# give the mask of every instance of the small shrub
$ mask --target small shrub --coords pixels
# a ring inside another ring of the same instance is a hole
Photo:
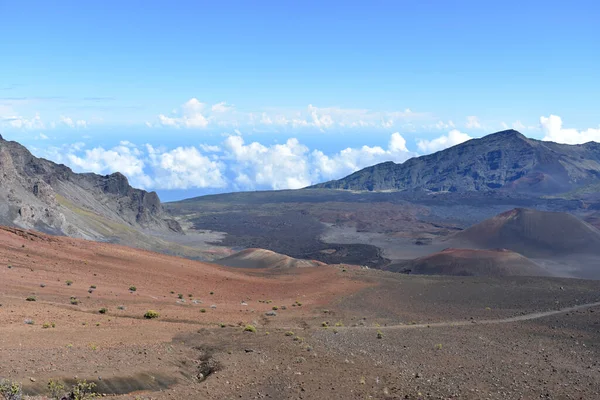
[[[22,389],[22,385],[19,383],[4,379],[0,381],[0,394],[7,400],[21,400],[23,397]]]
[[[384,336],[382,331],[380,330],[378,330],[377,333],[377,339],[382,339]]]
[[[329,323],[327,322],[322,322],[322,327],[323,327],[327,328],[329,325]]]
[[[125,307],[126,306],[121,305],[117,306],[117,309],[120,310],[124,310],[127,308]]]
[[[53,399],[60,400],[58,399],[64,398],[63,397],[65,393],[65,385],[61,382],[59,381],[49,380],[47,387],[51,397]]]
[[[287,331],[285,334],[285,336],[294,336],[294,332],[292,331]]]
[[[130,286],[129,289],[129,291],[134,292],[137,290],[136,286]]]
[[[441,350],[443,348],[442,344],[436,344],[435,347],[437,350]]]
[[[90,289],[95,289],[98,287],[96,285],[92,285],[91,284]]]
[[[175,292],[174,291],[170,291],[170,294],[175,294]]]
[[[341,322],[336,322],[335,327],[343,327],[343,323]]]
[[[273,306],[272,309],[273,311],[277,311],[279,308],[277,306]]]
[[[225,328],[226,326],[226,324],[222,323],[221,323],[218,325],[222,328]]]
[[[200,310],[201,313],[206,313],[206,309],[203,308],[201,309]]]
[[[188,294],[188,297],[191,298],[194,296],[192,294]]]
[[[178,294],[178,298],[180,299],[183,299],[184,295],[183,297],[183,294],[179,293],[181,294]]]
[[[47,329],[51,327],[51,324],[47,322],[45,322],[42,326],[43,329]]]
[[[144,318],[149,319],[154,319],[159,317],[159,313],[153,310],[149,310],[144,314]]]
[[[95,384],[91,382],[87,383],[84,379],[83,381],[79,381],[72,387],[68,398],[75,400],[87,400],[92,399],[96,397],[96,393],[94,392]]]
[[[41,288],[45,288],[46,286],[46,284],[42,283],[40,285]]]
[[[25,301],[34,302],[37,300],[35,296],[29,296],[25,299],[27,300]]]
[[[99,312],[101,314],[106,314],[108,311],[108,309],[104,307],[100,309]]]
[[[73,305],[77,305],[79,304],[79,300],[75,297],[71,297],[70,299],[70,303]]]
[[[73,281],[69,280],[67,280],[66,283],[67,286],[71,286],[73,283]]]
[[[257,331],[256,327],[252,325],[246,325],[244,329],[244,332],[249,332],[256,333]]]

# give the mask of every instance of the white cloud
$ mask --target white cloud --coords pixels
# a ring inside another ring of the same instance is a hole
[[[305,109],[291,109],[273,108],[249,112],[242,112],[235,109],[235,107],[225,102],[216,103],[209,107],[194,97],[182,105],[180,109],[173,110],[170,114],[159,114],[156,124],[146,122],[147,127],[161,126],[183,128],[204,128],[209,126],[232,127],[244,126],[263,127],[271,127],[271,129],[288,128],[294,129],[311,128],[323,131],[335,128],[372,128],[387,129],[400,126],[411,120],[429,118],[428,114],[414,112],[408,108],[402,111],[373,111],[365,109],[349,109],[337,107],[319,107],[309,104]]]
[[[466,127],[470,129],[481,129],[482,127],[480,122],[479,121],[478,117],[474,116],[468,116],[467,118]]]
[[[97,147],[89,150],[85,150],[81,156],[71,153],[66,155],[69,165],[83,171],[89,171],[101,174],[107,174],[117,172],[121,172],[131,180],[134,185],[145,188],[152,185],[152,181],[144,172],[145,163],[141,158],[141,152],[133,145],[127,142],[121,142],[120,145],[108,150],[101,147]]]
[[[544,135],[543,141],[550,141],[568,144],[583,144],[591,141],[600,142],[600,128],[589,128],[586,130],[581,131],[571,128],[565,129],[561,118],[555,115],[551,115],[548,117],[540,116],[540,125]]]
[[[159,151],[150,145],[146,145],[149,161],[154,173],[154,188],[163,189],[176,189],[205,188],[207,187],[218,188],[226,186],[226,182],[222,174],[221,170],[224,166],[219,162],[210,160],[194,147],[179,147],[169,151]]]
[[[228,104],[225,102],[219,102],[221,103],[214,104],[211,108],[212,112],[219,113],[224,113],[233,109],[233,106]]]
[[[237,187],[248,189],[253,189],[257,187],[269,187],[273,189],[295,189],[310,185],[312,181],[308,155],[309,149],[294,138],[288,139],[286,143],[266,146],[257,142],[246,144],[241,136],[235,135],[227,138],[223,144],[226,158],[231,161],[230,166],[235,175],[234,179]]]
[[[397,132],[391,135],[386,148],[378,146],[364,146],[357,148],[348,148],[328,155],[317,149],[312,150],[295,138],[288,139],[285,143],[268,145],[257,142],[248,143],[239,135],[228,135],[219,146],[206,144],[172,149],[159,148],[151,145],[139,146],[125,140],[108,150],[100,146],[86,150],[84,142],[60,147],[51,147],[44,150],[33,149],[36,154],[70,166],[77,171],[107,174],[119,171],[126,175],[134,186],[150,189],[228,188],[232,190],[273,189],[296,189],[327,180],[342,177],[364,167],[387,161],[402,162],[415,155],[407,149],[405,139]]]
[[[431,140],[427,140],[423,139],[419,140],[417,144],[419,151],[426,154],[436,152],[459,144],[472,139],[472,137],[453,128],[447,135],[441,136],[435,139]]]
[[[74,127],[81,128],[86,128],[88,124],[87,121],[81,119],[77,120],[73,120],[71,117],[61,116],[60,118],[60,122],[67,126],[71,128],[76,128]],[[53,127],[55,126],[54,124]]]
[[[15,115],[11,116],[2,116],[0,120],[5,125],[9,127],[17,129],[36,130],[41,130],[46,128],[45,124],[41,119],[39,114],[36,113],[34,117],[30,118]]]
[[[415,155],[406,149],[406,140],[397,132],[391,135],[387,150],[379,146],[371,147],[366,145],[359,148],[347,148],[335,154],[329,156],[318,150],[314,150],[311,154],[311,161],[313,165],[313,183],[320,181],[339,178],[371,165],[387,161],[402,162]]]
[[[162,114],[158,117],[161,125],[165,126],[174,127],[197,128],[204,128],[209,124],[208,120],[203,113],[205,108],[205,104],[200,102],[197,98],[192,98],[181,106],[181,116],[168,117]]]

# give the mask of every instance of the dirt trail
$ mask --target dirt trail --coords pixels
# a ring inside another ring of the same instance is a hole
[[[467,320],[440,322],[436,323],[401,325],[391,325],[376,327],[346,327],[346,329],[377,329],[384,330],[397,329],[410,329],[427,328],[444,327],[467,326],[476,324],[481,325],[501,324],[538,319],[554,315],[600,306],[600,302],[592,302],[562,309],[531,313],[502,319],[478,320]]]

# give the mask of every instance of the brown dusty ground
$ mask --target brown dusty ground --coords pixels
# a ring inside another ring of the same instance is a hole
[[[107,244],[55,237],[5,228],[0,233],[0,376],[23,382],[27,394],[43,396],[48,379],[87,379],[96,382],[101,392],[131,399],[330,399],[401,398],[416,399],[591,399],[600,398],[600,306],[591,306],[550,315],[536,314],[600,301],[600,282],[594,281],[545,278],[475,278],[412,276],[341,266],[289,269],[234,269]],[[142,315],[150,308],[161,313],[157,320],[144,320]],[[242,332],[246,323],[256,326],[257,333]],[[521,316],[522,320],[491,321]],[[77,297],[79,304],[71,305],[70,297]],[[266,316],[276,306],[276,316]],[[27,296],[35,296],[36,301],[26,301]],[[98,313],[105,306],[107,314]]]

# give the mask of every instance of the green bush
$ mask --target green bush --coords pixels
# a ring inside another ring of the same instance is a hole
[[[104,307],[100,309],[99,312],[101,314],[106,314],[108,311],[108,309]]]
[[[72,388],[68,398],[75,400],[89,400],[97,397],[96,393],[94,392],[95,384],[91,382],[87,383],[84,379],[83,381],[78,381]]]
[[[257,331],[256,327],[255,327],[252,325],[246,325],[244,329],[245,332],[249,332],[256,333]]]
[[[73,283],[73,281],[69,280],[67,280],[66,283],[67,286],[71,286]]]
[[[144,314],[144,318],[149,319],[154,319],[159,317],[159,313],[153,310],[149,310]]]
[[[26,301],[35,302],[37,300],[35,296],[28,296],[26,299]]]
[[[49,393],[50,391],[50,396],[52,399],[59,400],[63,398],[65,394],[65,387],[64,383],[58,381],[50,380],[49,381],[47,386],[48,388]]]
[[[73,305],[77,305],[79,304],[79,300],[75,297],[71,297],[70,299],[70,303]]]
[[[137,290],[136,286],[130,286],[129,289],[131,292],[135,292]]]
[[[22,387],[20,383],[19,383],[4,379],[0,381],[0,394],[7,400],[20,400],[23,398]]]
[[[380,330],[378,330],[377,333],[377,337],[378,339],[382,339],[383,337],[384,336],[382,331]]]

